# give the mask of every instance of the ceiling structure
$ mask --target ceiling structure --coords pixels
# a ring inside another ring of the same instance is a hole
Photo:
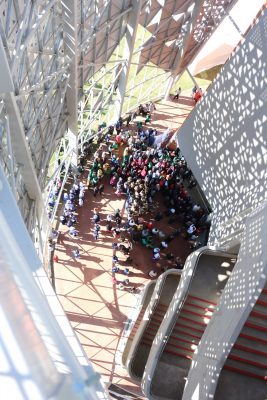
[[[214,30],[226,15],[236,1],[222,0],[205,1],[177,0],[179,1],[167,0],[162,2],[155,0],[151,2],[152,15],[150,13],[149,24],[144,14],[142,14],[144,26],[151,32],[152,36],[142,47],[140,59],[142,64],[149,62],[149,61],[164,69],[173,71],[179,75],[189,64]]]
[[[214,67],[225,64],[232,52],[250,28],[252,23],[252,18],[257,16],[259,12],[265,4],[265,0],[255,0],[247,7],[247,0],[239,0],[229,12],[228,17],[224,19],[214,33],[210,37],[206,43],[197,54],[189,66],[190,72],[195,76],[204,71],[204,77],[207,70]]]
[[[36,245],[42,249],[49,227],[46,208],[47,198],[53,189],[53,181],[61,174],[64,183],[71,162],[77,158],[79,146],[97,131],[100,122],[113,122],[121,114],[133,110],[140,102],[163,97],[170,86],[170,78],[174,79],[187,67],[207,39],[226,15],[236,0],[142,0],[37,0],[1,0],[0,5],[0,54],[1,66],[0,95],[0,127],[1,161],[24,219]],[[57,203],[48,217],[55,215]]]

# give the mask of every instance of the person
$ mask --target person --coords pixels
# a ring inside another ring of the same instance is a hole
[[[152,270],[148,272],[150,273],[148,273],[151,278],[153,278],[157,276],[157,274],[156,270],[152,269]]]
[[[133,115],[129,114],[126,120],[126,126],[129,127],[131,120],[132,116]]]
[[[102,183],[101,185],[100,183],[99,190],[100,195],[102,195],[104,191],[104,184]]]
[[[93,235],[96,241],[97,239],[98,241],[100,229],[100,225],[96,223],[94,229]]]
[[[148,237],[149,233],[149,230],[147,229],[143,229],[141,232],[141,236],[145,238]]]
[[[173,253],[167,253],[166,256],[167,260],[171,260],[169,261],[174,260],[174,258],[175,258]]]
[[[201,208],[199,204],[198,204],[194,204],[192,208],[193,213],[199,213],[197,212],[201,210]]]
[[[162,241],[161,244],[161,248],[168,248],[168,244],[164,241]]]
[[[121,129],[121,124],[119,120],[116,122],[115,128],[117,132],[118,135]]]
[[[196,92],[198,89],[196,85],[195,85],[192,90],[192,95],[193,99]]]
[[[109,232],[112,230],[112,216],[110,215],[108,215],[106,219],[107,223],[106,227]]]
[[[191,235],[195,232],[196,228],[194,224],[192,224],[188,227],[187,232],[188,233],[186,234]]]
[[[166,236],[164,232],[160,230],[159,229],[158,235],[160,238],[164,238]]]
[[[112,222],[112,215],[110,214],[108,214],[106,220],[108,222]]]
[[[151,114],[149,113],[148,112],[145,120],[145,124],[146,124],[151,122]]]
[[[76,258],[80,258],[80,254],[79,249],[75,249],[77,250],[73,250],[73,256]]]
[[[94,188],[98,183],[99,179],[95,173],[94,172],[92,179],[92,184]]]
[[[117,280],[115,276],[112,276],[112,282],[113,284],[117,284]],[[122,284],[123,288],[124,288],[124,287]]]
[[[55,250],[55,243],[53,243],[52,239],[49,239],[48,242],[49,251],[51,252]]]
[[[151,221],[147,222],[146,225],[148,230],[152,231],[153,227],[153,222]]]
[[[115,255],[113,255],[112,260],[112,261],[115,265],[118,261],[118,257]]]
[[[181,88],[179,87],[174,97],[173,96],[173,100],[177,99],[178,101],[181,92]]]
[[[117,209],[114,214],[113,216],[116,221],[117,218],[121,218],[120,213],[120,209]]]
[[[94,229],[95,227],[95,230],[99,232],[100,230],[100,225],[97,223],[96,222]]]
[[[152,116],[153,112],[157,109],[156,108],[153,102],[151,101],[149,104],[149,112]]]
[[[176,257],[175,259],[174,266],[175,269],[182,269],[184,265],[181,258],[180,257]]]
[[[155,219],[156,221],[160,221],[163,217],[163,214],[160,212],[156,214]]]
[[[129,254],[129,250],[125,245],[121,244],[119,245],[119,249],[123,254],[128,255]]]
[[[113,235],[114,239],[115,237],[120,235],[121,231],[120,227],[118,226],[117,226],[113,228]]]
[[[93,196],[96,197],[99,191],[98,185],[97,187],[96,185],[93,189]]]
[[[52,227],[51,237],[52,235],[52,239],[55,243],[57,240],[59,235],[59,231],[58,231],[53,228]]]
[[[67,219],[65,215],[61,215],[59,219],[61,220],[59,221],[63,224],[61,225],[66,225],[67,221]]]
[[[137,128],[141,130],[142,128],[142,122],[141,121],[137,121]]]
[[[64,192],[63,195],[63,200],[65,203],[68,199],[69,201],[69,197],[68,193]]]
[[[130,227],[132,227],[136,226],[136,224],[134,220],[132,219],[130,219],[128,223]]]
[[[95,224],[96,224],[100,221],[100,217],[98,213],[96,212],[98,211],[94,211],[94,213],[92,219]]]
[[[199,101],[202,96],[202,94],[201,89],[200,89],[196,91],[193,98],[194,98],[196,104],[198,101]]]
[[[78,235],[78,231],[76,230],[74,226],[71,226],[69,229],[69,234],[72,236],[77,236]]]
[[[192,240],[187,242],[190,244],[190,249],[195,249],[201,246],[203,244],[199,241],[196,241]]]

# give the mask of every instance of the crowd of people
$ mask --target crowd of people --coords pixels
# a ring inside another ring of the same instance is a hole
[[[76,181],[69,190],[69,192],[65,191],[63,194],[63,201],[65,204],[64,208],[63,213],[59,218],[61,223],[69,228],[69,234],[72,236],[78,236],[78,231],[74,228],[77,222],[77,218],[75,214],[76,208],[78,204],[81,208],[84,204],[85,188],[85,184],[81,181]]]
[[[155,263],[162,258],[172,262],[172,267],[183,268],[183,262],[180,257],[167,250],[176,237],[181,236],[187,241],[192,249],[200,247],[199,235],[206,229],[205,222],[206,216],[203,209],[192,201],[186,188],[191,188],[197,184],[192,173],[179,149],[172,150],[153,147],[154,140],[158,134],[156,130],[144,127],[138,120],[136,132],[129,130],[127,120],[124,127],[123,121],[119,120],[114,127],[108,129],[108,136],[95,154],[89,176],[89,184],[95,195],[95,189],[102,194],[101,187],[105,174],[108,174],[108,180],[118,197],[124,197],[126,202],[127,219],[123,224],[120,210],[106,217],[106,232],[112,232],[114,237],[118,240],[128,234],[131,242],[139,242],[146,247],[151,248],[151,256]],[[99,228],[100,215],[95,209],[93,219],[95,227],[93,233],[95,240],[99,238]],[[157,228],[157,223],[167,217],[167,228],[165,232]],[[156,212],[159,202],[166,208]],[[139,115],[144,117],[141,105],[138,109]],[[122,146],[120,158],[117,150]],[[119,260],[113,259],[114,264]],[[153,271],[151,276],[157,272]],[[155,210],[156,215],[152,215]]]
[[[155,129],[146,127],[146,121],[147,115],[151,115],[155,109],[153,102],[141,106],[124,122],[121,117],[114,125],[108,127],[100,145],[90,161],[91,165],[88,175],[87,184],[88,189],[92,190],[94,197],[103,195],[105,186],[109,182],[117,196],[125,198],[127,216],[125,221],[119,209],[103,218],[97,207],[93,210],[92,225],[92,237],[97,241],[100,236],[100,232],[108,232],[112,234],[114,239],[113,247],[112,272],[113,283],[117,283],[115,274],[120,270],[117,252],[121,252],[127,256],[126,261],[132,263],[131,252],[134,243],[140,243],[151,251],[151,258],[156,265],[148,274],[152,278],[158,275],[157,263],[163,258],[169,266],[179,269],[183,268],[184,261],[176,254],[170,250],[171,244],[177,237],[181,237],[188,242],[189,246],[194,249],[200,246],[199,236],[206,228],[206,215],[201,206],[193,202],[187,190],[197,185],[192,173],[181,153],[179,148],[173,149],[155,147],[154,143],[158,133]],[[69,234],[74,237],[78,235],[76,227],[77,218],[75,212],[78,206],[83,206],[84,195],[86,186],[83,182],[76,180],[71,187],[63,193],[64,209],[59,221],[69,228]],[[138,118],[136,131],[129,125],[137,116],[141,116],[145,121]],[[129,278],[125,278],[123,285],[129,287]],[[160,229],[162,219],[165,219],[164,229]],[[84,154],[82,168],[87,159]],[[123,273],[127,274],[128,268],[124,268]],[[74,257],[79,258],[81,254],[77,253]]]

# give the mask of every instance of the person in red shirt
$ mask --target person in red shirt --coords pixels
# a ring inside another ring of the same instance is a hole
[[[197,90],[194,95],[195,104],[196,103],[200,100],[200,99],[202,96],[201,90]]]

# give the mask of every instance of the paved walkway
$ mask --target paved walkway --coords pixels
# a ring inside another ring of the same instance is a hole
[[[111,244],[114,240],[113,236],[106,231],[104,221],[108,213],[113,213],[118,208],[123,210],[125,198],[118,199],[113,190],[106,182],[104,194],[95,198],[90,190],[86,191],[84,206],[78,210],[78,224],[79,236],[75,239],[69,236],[65,227],[61,225],[60,230],[60,239],[57,245],[55,254],[59,256],[59,262],[55,264],[55,279],[56,291],[60,301],[84,349],[94,366],[95,370],[101,374],[105,382],[116,384],[137,394],[141,391],[127,376],[126,371],[115,361],[115,355],[121,335],[128,317],[136,301],[136,295],[120,290],[113,284],[111,271],[113,250]],[[165,101],[159,102],[153,117],[152,126],[163,132],[168,128],[177,130],[193,107],[193,101],[188,98],[182,97],[177,101]],[[130,270],[130,284],[141,289],[148,281],[148,272],[154,265],[151,259],[151,251],[137,244],[132,251],[133,264],[127,266]],[[98,207],[101,218],[101,231],[99,240],[95,241],[92,234],[92,223],[93,207]],[[177,254],[185,259],[189,252],[186,242],[181,238],[174,245]],[[79,248],[81,257],[75,260],[72,255],[72,251]],[[125,258],[121,253],[117,253],[123,266]],[[122,274],[116,274],[119,282],[126,277]]]

